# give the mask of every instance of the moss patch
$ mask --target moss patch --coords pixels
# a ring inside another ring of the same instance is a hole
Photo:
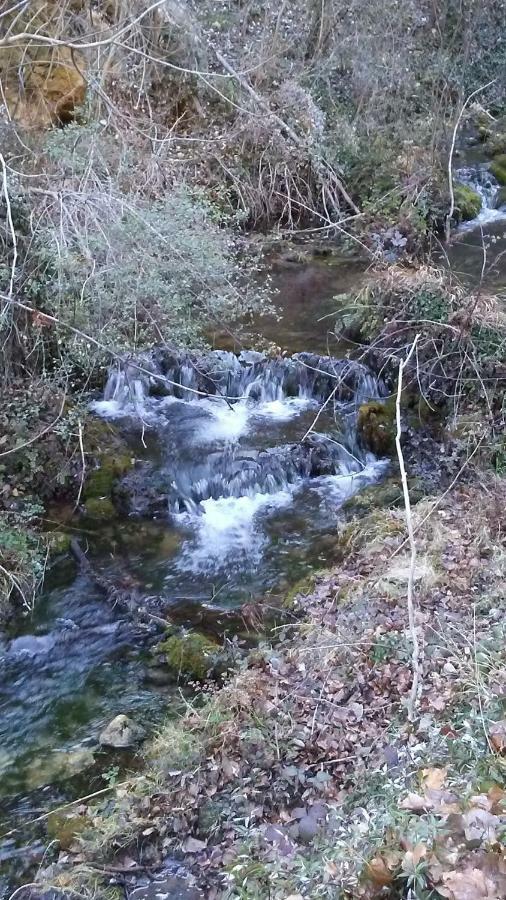
[[[84,494],[85,499],[105,497],[111,496],[115,480],[120,477],[132,468],[133,463],[131,455],[126,454],[108,455],[104,455],[100,460],[100,467],[92,471],[87,479]]]
[[[490,165],[490,170],[497,180],[501,185],[506,185],[506,153],[501,153],[495,157],[492,161]]]
[[[107,497],[98,497],[94,498],[91,498],[86,501],[86,515],[93,519],[103,521],[115,518],[117,514],[112,500]]]
[[[359,408],[357,424],[358,435],[364,446],[380,457],[388,456],[394,449],[396,432],[395,417],[395,403],[393,399],[385,402],[374,401],[364,404]]]
[[[169,666],[176,674],[192,678],[199,681],[204,680],[215,664],[220,649],[218,644],[205,636],[196,632],[184,634],[173,635],[159,645],[159,649],[164,655]]]
[[[454,186],[454,196],[456,217],[461,221],[468,221],[477,217],[481,209],[482,203],[480,195],[468,185],[457,183]]]

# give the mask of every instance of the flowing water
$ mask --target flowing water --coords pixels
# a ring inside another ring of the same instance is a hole
[[[501,193],[499,184],[490,171],[490,164],[482,158],[480,151],[473,150],[467,153],[466,165],[453,172],[455,180],[471,187],[480,194],[482,202],[481,210],[476,218],[468,222],[462,223],[456,231],[449,246],[445,246],[442,253],[438,253],[436,261],[450,266],[455,275],[467,283],[475,285],[482,280],[487,289],[502,294],[506,288],[506,203],[501,202]]]
[[[383,476],[387,463],[362,450],[356,439],[357,404],[382,395],[384,388],[362,365],[328,355],[341,351],[332,335],[335,305],[332,297],[358,284],[363,268],[354,264],[301,266],[293,263],[274,270],[283,318],[260,323],[265,337],[293,355],[268,357],[252,351],[178,355],[161,349],[111,369],[103,395],[93,402],[94,413],[124,433],[138,462],[117,490],[120,513],[112,521],[100,522],[86,517],[70,522],[100,576],[135,593],[149,609],[183,625],[222,635],[236,627],[228,612],[242,603],[273,597],[308,572],[326,563],[345,499]],[[0,644],[0,863],[0,899],[9,895],[8,883],[28,876],[48,841],[44,826],[28,829],[28,822],[60,801],[93,792],[104,786],[101,771],[126,762],[101,750],[97,739],[103,726],[119,712],[128,713],[150,730],[166,713],[175,714],[181,706],[178,685],[153,683],[148,663],[149,649],[156,637],[149,625],[133,621],[120,606],[111,605],[89,574],[80,571],[69,557],[53,563],[33,613],[25,617]]]

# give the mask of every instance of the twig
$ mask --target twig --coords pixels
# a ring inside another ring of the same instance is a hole
[[[79,418],[78,425],[78,436],[81,459],[82,465],[80,482],[79,489],[75,503],[74,509],[76,510],[79,505],[83,489],[85,479],[86,467],[86,463],[83,442],[83,429],[81,420]]]
[[[472,98],[492,85],[498,79],[494,79],[484,85],[478,88],[467,97],[462,106],[454,127],[450,151],[448,161],[448,181],[450,197],[450,208],[446,218],[445,229],[445,238],[448,243],[450,236],[451,222],[455,208],[455,203],[452,170],[454,153],[457,134],[460,123],[465,110]]]
[[[410,549],[410,565],[407,590],[407,596],[409,631],[412,644],[412,666],[413,680],[408,702],[408,718],[410,722],[414,722],[419,685],[421,677],[420,656],[418,637],[416,628],[414,598],[414,580],[417,554],[415,536],[412,519],[408,483],[401,443],[402,429],[401,406],[403,383],[403,375],[421,335],[417,334],[405,359],[399,363],[398,381],[396,403],[396,420],[397,428],[395,440],[402,484],[409,541]]]

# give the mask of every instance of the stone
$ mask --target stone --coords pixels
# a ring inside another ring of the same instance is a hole
[[[26,778],[27,789],[33,790],[55,782],[61,782],[74,777],[95,764],[94,754],[88,747],[69,751],[55,752],[35,760],[28,766]]]
[[[99,741],[101,745],[118,749],[125,749],[134,746],[142,740],[146,734],[144,729],[127,716],[122,713],[113,719],[100,734]]]

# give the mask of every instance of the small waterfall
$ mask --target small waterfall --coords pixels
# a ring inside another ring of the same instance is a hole
[[[386,395],[385,386],[360,362],[306,353],[274,358],[252,351],[236,354],[221,351],[175,354],[162,348],[112,367],[102,401],[95,404],[96,411],[105,416],[129,416],[157,430],[162,457],[159,463],[140,465],[126,475],[118,489],[118,497],[130,514],[170,520],[173,526],[191,532],[174,564],[177,571],[197,572],[236,568],[245,569],[260,562],[267,538],[259,522],[272,512],[299,504],[301,496],[311,495],[317,508],[328,497],[333,514],[350,494],[379,478],[386,465],[360,446],[355,423],[359,405]],[[313,429],[317,420],[331,434],[316,433]],[[304,417],[296,434],[289,420]],[[271,429],[271,446],[266,446]]]
[[[222,398],[232,404],[245,400],[257,404],[278,402],[293,398],[324,402],[332,396],[336,401],[345,402],[380,398],[384,389],[366,367],[355,361],[320,356],[309,353],[300,353],[288,358],[269,358],[262,354],[249,351],[238,355],[220,351],[199,355],[186,354],[179,357],[158,350],[152,356],[144,355],[136,359],[128,359],[110,370],[102,403],[95,408],[103,414],[131,413],[151,398],[172,397],[186,402],[199,401],[208,397]]]
[[[274,494],[290,490],[292,486],[306,479],[337,475],[350,475],[361,471],[366,461],[367,454],[354,455],[345,445],[319,434],[313,434],[302,443],[268,449],[264,451],[246,451],[237,444],[209,455],[199,466],[193,466],[191,470],[181,471],[179,467],[166,466],[162,477],[158,476],[159,484],[166,495],[168,511],[173,514],[184,512],[199,513],[205,501],[226,498],[254,497],[258,495]]]
[[[500,186],[490,169],[488,164],[478,164],[474,166],[463,167],[455,171],[455,181],[468,186],[480,195],[482,202],[481,210],[475,219],[461,224],[461,229],[469,229],[485,225],[496,220],[506,218],[506,207],[498,204]]]

